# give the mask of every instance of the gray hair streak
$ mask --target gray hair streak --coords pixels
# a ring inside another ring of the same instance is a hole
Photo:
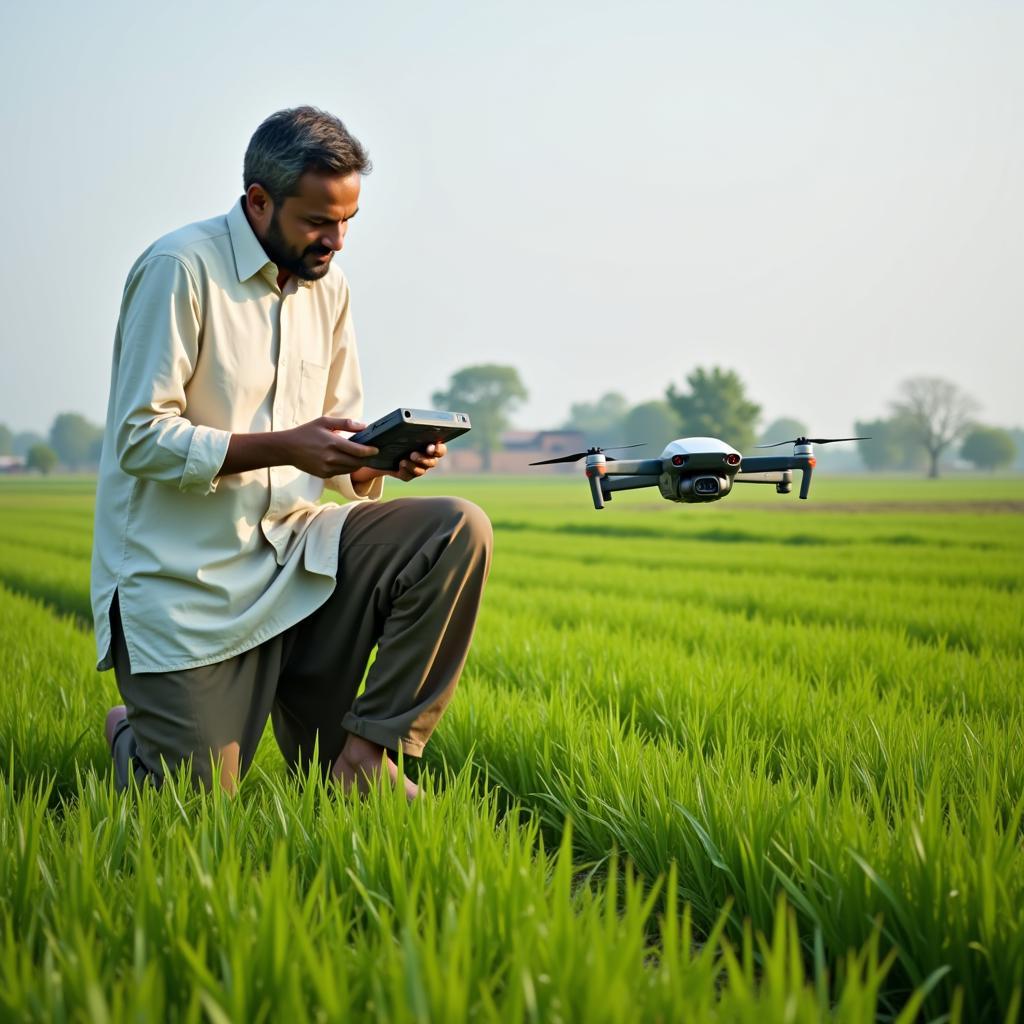
[[[287,196],[297,194],[299,178],[308,170],[346,175],[351,173],[368,174],[372,168],[367,152],[361,144],[334,115],[310,106],[277,111],[263,121],[251,138],[244,157],[243,178],[246,191],[252,183],[262,184],[277,207]]]

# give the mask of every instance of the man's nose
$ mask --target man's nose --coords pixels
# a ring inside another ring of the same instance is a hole
[[[321,244],[326,247],[334,251],[340,251],[343,247],[345,232],[345,225],[339,225],[334,228],[327,231],[321,236]]]

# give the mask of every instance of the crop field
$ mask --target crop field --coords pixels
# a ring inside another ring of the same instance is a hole
[[[389,486],[388,494],[460,493],[485,507],[496,527],[495,562],[469,664],[456,697],[415,772],[426,794],[413,805],[384,790],[359,800],[286,772],[269,732],[237,797],[193,793],[185,782],[118,796],[101,732],[104,710],[118,699],[112,673],[95,673],[88,598],[92,480],[0,480],[0,1021],[584,1021],[1024,1021],[1024,480],[816,480],[809,503],[753,486],[709,507],[675,506],[643,492],[619,494],[602,513],[591,509],[584,481],[439,478]]]

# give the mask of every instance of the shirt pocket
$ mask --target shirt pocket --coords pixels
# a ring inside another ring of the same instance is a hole
[[[302,359],[299,386],[299,394],[296,408],[295,423],[304,423],[322,416],[325,405],[327,380],[329,367]]]

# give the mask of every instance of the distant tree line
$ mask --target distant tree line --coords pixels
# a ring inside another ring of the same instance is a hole
[[[631,405],[623,395],[611,390],[593,402],[574,403],[561,429],[581,432],[589,444],[603,446],[639,444],[636,457],[656,456],[673,438],[691,436],[718,437],[745,453],[756,443],[769,444],[807,435],[808,427],[793,416],[777,419],[758,433],[761,407],[750,398],[737,372],[719,367],[693,369],[680,389],[671,383],[662,397]],[[854,433],[872,438],[858,443],[857,453],[869,471],[922,471],[938,477],[942,458],[955,454],[982,470],[994,471],[1012,466],[1024,469],[1024,429],[1008,430],[976,422],[977,402],[951,382],[931,376],[904,380],[886,418],[856,421]],[[466,444],[480,452],[486,470],[515,409],[529,397],[516,367],[490,363],[468,366],[452,374],[447,386],[432,393],[435,406],[468,412],[474,424]],[[0,454],[24,457],[29,468],[47,474],[58,466],[75,472],[98,466],[104,429],[78,413],[66,412],[56,415],[47,437],[28,431],[17,433],[0,423]]]
[[[632,405],[622,393],[610,390],[594,401],[574,402],[560,429],[580,431],[588,443],[609,447],[618,444],[642,444],[635,454],[639,458],[660,452],[675,437],[720,437],[741,452],[749,452],[756,442],[767,444],[808,435],[807,425],[793,417],[778,418],[758,433],[762,407],[751,399],[734,370],[698,367],[687,377],[685,388],[670,384],[663,397]],[[871,439],[857,442],[857,453],[867,470],[926,471],[929,476],[938,476],[942,457],[955,454],[980,469],[993,470],[1009,467],[1024,451],[1024,431],[1009,431],[975,422],[978,403],[954,384],[936,377],[915,377],[903,382],[886,418],[856,421],[855,432]],[[515,367],[485,364],[466,368],[453,375],[447,387],[431,395],[437,407],[468,412],[474,427],[466,441],[480,452],[485,470],[504,430],[509,428],[511,413],[528,395]]]
[[[595,401],[575,403],[560,428],[581,432],[589,444],[605,446],[640,444],[636,457],[658,454],[670,439],[687,436],[718,437],[744,453],[758,443],[769,444],[808,435],[807,425],[793,417],[778,418],[758,433],[761,407],[749,397],[737,372],[719,367],[697,368],[686,377],[684,388],[671,384],[662,398],[631,405],[622,394],[610,390]],[[975,422],[976,402],[952,383],[932,376],[904,380],[886,418],[856,422],[855,434],[871,437],[858,443],[858,454],[867,470],[923,471],[938,477],[942,456],[957,454],[980,469],[993,470],[1008,467],[1023,450],[1024,435]],[[487,364],[464,368],[451,377],[448,388],[433,393],[435,405],[469,411],[474,424],[471,443],[481,452],[485,469],[514,408],[527,398],[527,391],[515,367]]]
[[[99,462],[104,427],[91,422],[82,414],[67,412],[56,416],[46,437],[32,431],[14,432],[4,424],[0,424],[0,455],[12,455],[25,458],[28,468],[47,474],[59,465],[68,470],[79,471],[95,469]]]

